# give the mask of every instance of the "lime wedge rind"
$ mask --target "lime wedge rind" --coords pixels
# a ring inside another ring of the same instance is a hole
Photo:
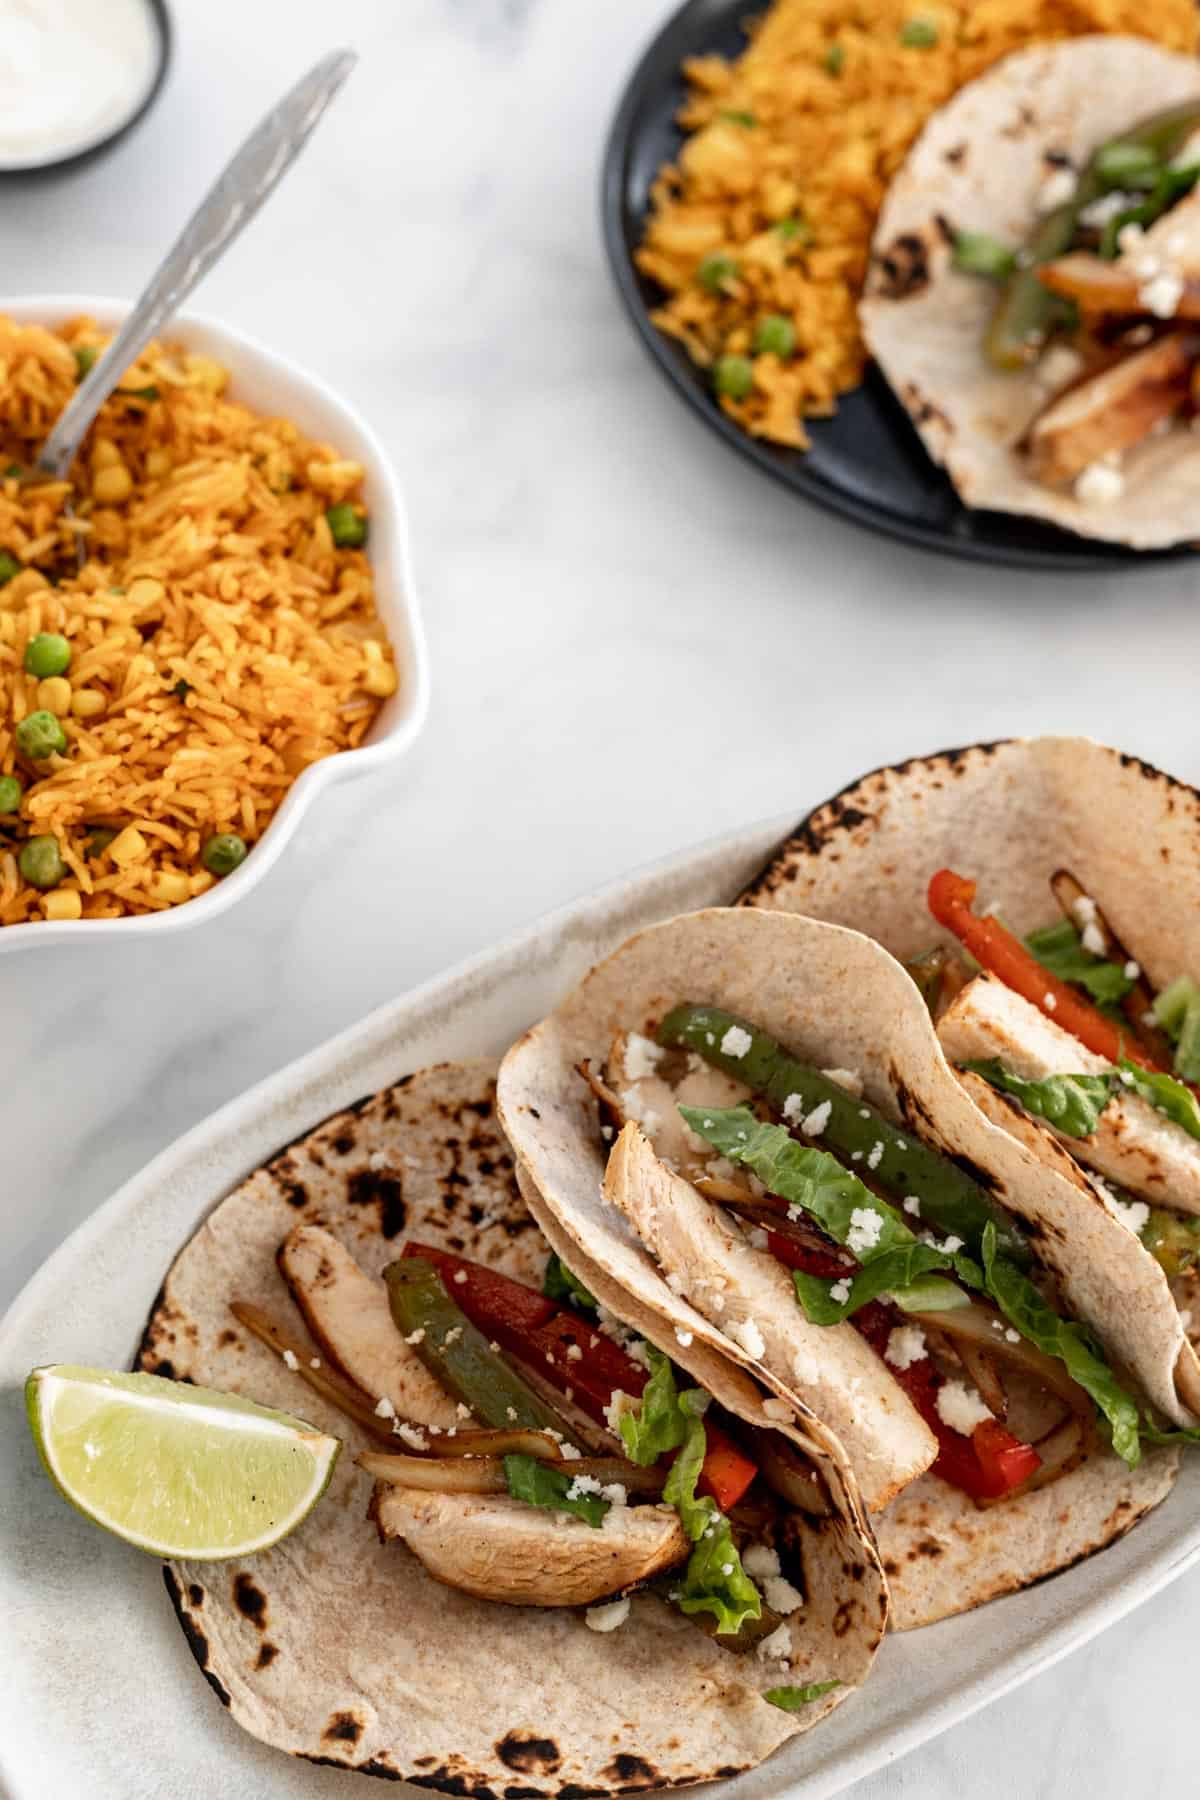
[[[271,1547],[302,1523],[327,1489],[341,1445],[303,1420],[244,1399],[149,1375],[108,1372],[71,1365],[53,1365],[33,1370],[26,1384],[26,1404],[31,1432],[47,1474],[67,1502],[89,1520],[150,1555],[193,1561],[229,1560]]]

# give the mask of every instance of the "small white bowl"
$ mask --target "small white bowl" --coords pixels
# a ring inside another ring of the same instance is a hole
[[[427,655],[412,573],[407,521],[399,486],[386,451],[361,415],[319,378],[231,327],[200,315],[182,314],[170,322],[162,336],[215,359],[231,371],[230,395],[260,412],[288,418],[313,437],[330,442],[365,467],[364,498],[370,514],[369,554],[374,575],[377,610],[388,630],[400,679],[398,691],[384,702],[363,744],[308,766],[292,785],[274,818],[241,866],[202,895],[167,910],[109,920],[37,921],[0,927],[0,952],[77,940],[166,933],[202,924],[227,909],[265,877],[300,824],[309,805],[322,790],[397,760],[410,748],[424,725],[430,700]],[[0,312],[24,323],[58,324],[85,313],[107,329],[117,329],[129,310],[128,302],[86,295],[36,295],[0,300]]]

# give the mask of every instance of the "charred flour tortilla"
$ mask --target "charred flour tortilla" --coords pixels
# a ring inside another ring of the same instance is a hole
[[[912,418],[932,459],[945,468],[963,500],[970,506],[1037,516],[1088,536],[1141,548],[1163,547],[1195,536],[1200,479],[1200,440],[1185,421],[1129,451],[1123,460],[1124,491],[1104,504],[1089,504],[1040,483],[1028,470],[1015,450],[1033,417],[1050,397],[1045,371],[1001,372],[986,361],[982,339],[997,296],[993,284],[954,269],[952,251],[957,231],[982,232],[1014,248],[1025,242],[1048,179],[1064,167],[1079,171],[1096,145],[1157,110],[1200,96],[1200,65],[1194,60],[1131,38],[1096,36],[1018,52],[963,89],[932,118],[893,182],[881,212],[860,317],[867,345]],[[1182,228],[1187,201],[1156,228]]]
[[[166,1582],[194,1653],[219,1698],[251,1734],[294,1755],[453,1792],[491,1796],[613,1793],[727,1777],[754,1765],[838,1704],[866,1675],[885,1627],[887,1602],[878,1558],[836,1445],[819,1428],[793,1430],[764,1412],[761,1389],[700,1342],[686,1350],[655,1314],[631,1302],[571,1247],[571,1261],[607,1304],[670,1355],[733,1413],[812,1450],[825,1517],[786,1513],[804,1583],[805,1606],[788,1620],[793,1666],[729,1652],[653,1594],[636,1595],[626,1624],[603,1636],[587,1627],[582,1611],[490,1605],[433,1581],[402,1544],[382,1545],[366,1517],[372,1484],[352,1463],[366,1440],[231,1317],[227,1301],[235,1294],[300,1324],[281,1285],[276,1252],[297,1226],[323,1227],[374,1277],[396,1258],[407,1235],[476,1260],[540,1289],[549,1249],[518,1193],[511,1154],[495,1119],[494,1066],[478,1063],[425,1070],[328,1121],[263,1167],[220,1204],[175,1261],[145,1333],[140,1366],[298,1408],[347,1443],[325,1500],[299,1530],[274,1549],[241,1565],[169,1565]],[[781,1680],[795,1685],[837,1680],[842,1685],[794,1713],[767,1704],[761,1693]]]
[[[1112,1540],[1166,1495],[1178,1464],[1175,1450],[1150,1451],[1134,1471],[1098,1447],[1056,1482],[984,1512],[932,1475],[911,1476],[933,1459],[922,1443],[923,1425],[878,1358],[870,1390],[853,1326],[808,1327],[790,1283],[770,1257],[711,1217],[718,1210],[653,1150],[645,1133],[628,1124],[611,1152],[580,1065],[602,1066],[618,1034],[650,1029],[683,1000],[719,1007],[749,1020],[816,1067],[855,1071],[866,1099],[934,1147],[989,1169],[992,1191],[1007,1208],[1043,1228],[1046,1257],[1079,1316],[1091,1317],[1099,1293],[1112,1297],[1080,1258],[1056,1258],[1058,1221],[1041,1219],[1040,1162],[980,1114],[947,1067],[916,989],[895,961],[863,937],[800,920],[729,909],[689,915],[643,932],[602,963],[556,1010],[513,1048],[502,1065],[498,1101],[526,1195],[548,1235],[569,1241],[629,1299],[674,1322],[678,1342],[706,1343],[736,1361],[786,1400],[801,1402],[843,1435],[857,1479],[884,1509],[873,1519],[891,1586],[894,1622],[901,1628],[928,1623],[1038,1579]],[[1095,1200],[1096,1219],[1118,1226]],[[634,1203],[613,1182],[635,1186]]]
[[[801,913],[861,930],[904,962],[951,938],[930,915],[926,898],[931,875],[944,866],[970,871],[982,904],[1021,936],[1046,923],[1054,907],[1048,884],[1057,869],[1069,868],[1089,894],[1101,896],[1111,924],[1156,989],[1162,989],[1183,971],[1200,968],[1200,794],[1141,761],[1085,739],[1050,737],[967,747],[873,771],[807,816],[742,897],[743,906]],[[1163,1269],[1130,1229],[1111,1213],[1104,1194],[1065,1143],[977,1077],[967,1077],[972,1096],[994,1122],[1022,1141],[1042,1165],[1031,1190],[1044,1217],[1061,1232],[1065,1260],[1086,1254],[1091,1273],[1080,1307],[1120,1363],[1132,1369],[1166,1417],[1188,1426],[1200,1412],[1200,1367]],[[1193,1212],[1199,1145],[1133,1097],[1120,1096],[1104,1128],[1082,1153],[1116,1180],[1150,1179],[1150,1197]],[[1017,998],[985,979],[962,991],[941,1022],[948,1055],[998,1056],[1019,1041],[1030,1075],[1070,1060],[1081,1073],[1097,1065],[1058,1028]],[[1191,1313],[1188,1288],[1179,1301]]]

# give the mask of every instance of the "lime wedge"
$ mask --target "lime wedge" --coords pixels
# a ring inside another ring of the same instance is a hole
[[[306,1517],[328,1486],[340,1442],[291,1415],[262,1407],[243,1398],[142,1373],[115,1373],[67,1364],[35,1368],[26,1382],[26,1403],[32,1433],[46,1470],[66,1499],[92,1521],[149,1553],[173,1558],[216,1559],[247,1555],[278,1542]]]

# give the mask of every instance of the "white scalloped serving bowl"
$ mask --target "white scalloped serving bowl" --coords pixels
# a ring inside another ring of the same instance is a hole
[[[408,527],[400,488],[387,453],[361,414],[321,379],[230,326],[200,314],[183,313],[169,323],[163,336],[216,359],[231,370],[230,395],[260,412],[289,418],[313,437],[331,442],[365,467],[364,497],[371,518],[369,553],[374,572],[377,609],[388,630],[400,677],[399,690],[383,704],[363,745],[311,764],[294,783],[267,829],[239,869],[196,898],[165,911],[110,920],[39,921],[0,928],[0,952],[76,941],[165,934],[199,925],[221,914],[265,878],[300,825],[313,800],[324,790],[399,760],[411,747],[425,723],[429,700],[427,656],[411,567]],[[129,311],[129,302],[88,295],[35,295],[0,299],[0,312],[24,323],[58,324],[82,312],[96,318],[103,327],[116,329]]]

